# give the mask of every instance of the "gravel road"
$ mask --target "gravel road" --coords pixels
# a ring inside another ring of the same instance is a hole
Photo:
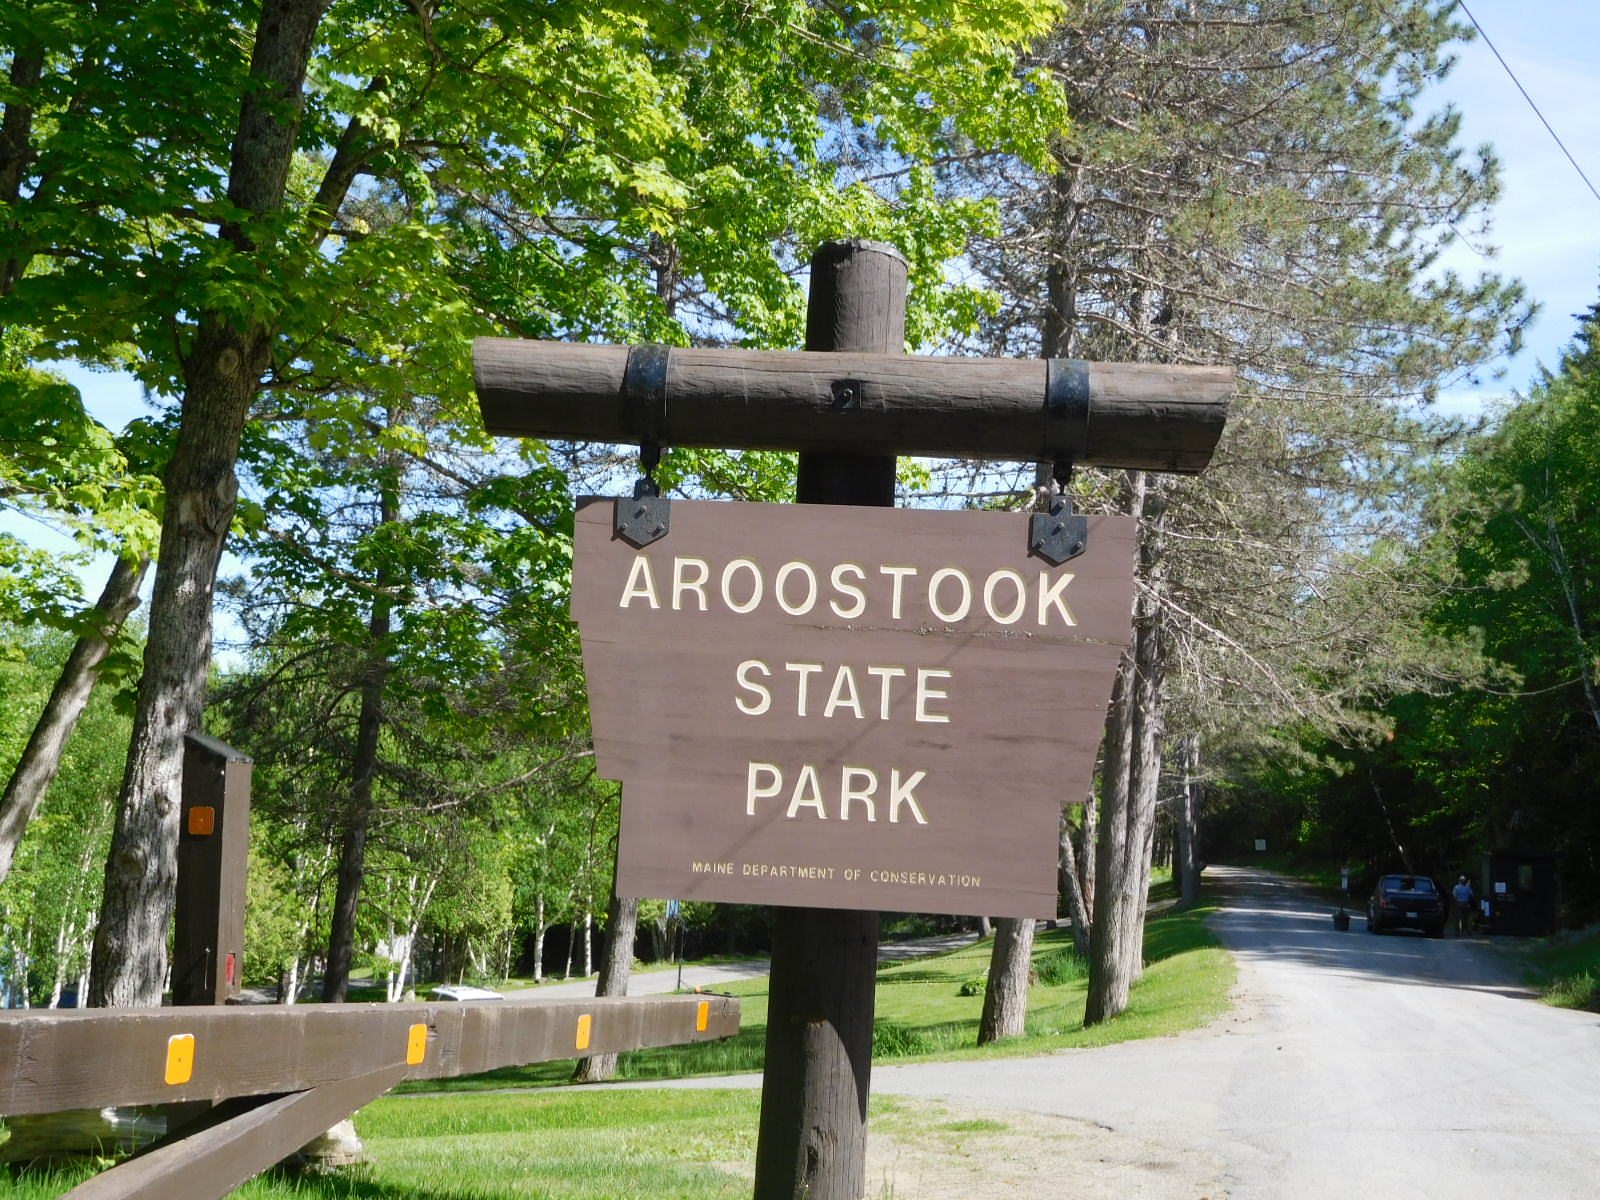
[[[1212,867],[1207,876],[1209,895],[1224,902],[1213,926],[1240,963],[1240,984],[1233,1013],[1205,1031],[1024,1060],[882,1067],[873,1070],[873,1092],[935,1099],[963,1110],[1018,1111],[1079,1126],[1080,1140],[1057,1128],[1055,1164],[1037,1163],[1035,1196],[1124,1196],[1258,1200],[1360,1200],[1365,1197],[1424,1196],[1447,1200],[1586,1200],[1600,1193],[1600,1015],[1547,1008],[1511,980],[1503,959],[1485,939],[1435,940],[1408,933],[1369,936],[1359,916],[1346,934],[1334,931],[1327,903],[1309,899],[1290,881],[1260,872]],[[926,1188],[894,1194],[934,1195]]]
[[[1240,965],[1234,1010],[1211,1027],[1177,1036],[1023,1059],[874,1067],[873,1094],[916,1098],[914,1114],[874,1125],[868,1148],[871,1195],[906,1200],[1126,1200],[1365,1200],[1369,1197],[1427,1197],[1439,1200],[1586,1200],[1600,1194],[1600,1016],[1544,1007],[1517,983],[1489,939],[1435,940],[1408,933],[1369,936],[1359,915],[1342,934],[1331,927],[1331,907],[1280,876],[1217,866],[1207,870],[1207,898],[1222,903],[1213,925]],[[702,1086],[758,1085],[760,1077],[691,1081]]]

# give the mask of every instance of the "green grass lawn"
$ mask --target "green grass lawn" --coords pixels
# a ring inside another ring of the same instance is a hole
[[[1033,958],[1039,981],[1031,989],[1026,1036],[978,1048],[975,1040],[984,996],[961,996],[962,984],[982,976],[989,964],[991,942],[985,941],[950,953],[886,965],[879,969],[875,1016],[875,1060],[957,1059],[1038,1053],[1059,1048],[1093,1046],[1166,1034],[1203,1025],[1224,1011],[1235,974],[1232,961],[1203,923],[1208,907],[1156,916],[1146,925],[1144,978],[1131,994],[1129,1008],[1115,1020],[1087,1029],[1081,1024],[1088,982],[1083,965],[1072,958],[1070,936],[1066,931],[1043,932],[1036,941]],[[741,1033],[726,1041],[637,1051],[620,1056],[618,1079],[647,1080],[761,1071],[766,1035],[768,980],[758,979],[731,984],[724,990],[741,998]],[[461,1091],[564,1084],[573,1072],[574,1060],[494,1071],[476,1076],[403,1085],[413,1091]]]
[[[635,1092],[545,1091],[505,1095],[382,1098],[362,1109],[355,1119],[370,1161],[333,1175],[298,1178],[272,1172],[232,1193],[241,1200],[595,1200],[714,1200],[749,1196],[760,1096],[753,1090],[662,1091]],[[0,1177],[0,1192],[10,1200],[52,1200],[94,1172],[91,1164],[67,1170]]]
[[[263,1176],[234,1193],[241,1200],[669,1200],[749,1196],[760,1100],[757,1088],[623,1091],[550,1087],[569,1078],[574,1063],[570,1061],[408,1086],[412,1091],[452,1089],[440,1095],[389,1095],[365,1107],[355,1119],[371,1162],[328,1177]],[[1146,971],[1122,1016],[1089,1030],[1082,1026],[1087,977],[1064,932],[1045,933],[1037,940],[1026,1036],[981,1048],[974,1045],[983,996],[959,994],[988,967],[990,943],[879,969],[875,1061],[1015,1056],[1164,1035],[1203,1025],[1224,1011],[1235,973],[1232,961],[1204,926],[1202,909],[1158,915],[1146,924]],[[729,988],[742,998],[742,1031],[725,1042],[641,1051],[621,1057],[623,1078],[651,1079],[760,1070],[765,1037],[767,982],[755,979]],[[52,1200],[96,1171],[93,1163],[62,1170],[0,1175],[0,1193],[16,1200]],[[916,1122],[916,1101],[874,1097],[872,1118]],[[525,1089],[486,1095],[483,1089]]]

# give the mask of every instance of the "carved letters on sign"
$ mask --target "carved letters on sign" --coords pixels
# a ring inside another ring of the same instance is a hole
[[[673,501],[670,535],[641,549],[614,536],[612,501],[585,500],[577,515],[573,612],[580,625],[600,774],[624,783],[618,886],[623,895],[1003,916],[1054,916],[1058,808],[1086,796],[1117,660],[1130,635],[1134,523],[1122,517],[1091,518],[1088,551],[1060,567],[1028,555],[1026,514]]]

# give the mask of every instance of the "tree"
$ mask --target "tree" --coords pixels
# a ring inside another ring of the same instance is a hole
[[[13,993],[13,1003],[56,1006],[69,988],[83,996],[89,973],[89,953],[96,913],[95,867],[104,859],[110,833],[119,768],[118,745],[125,744],[129,722],[115,695],[101,693],[93,698],[61,752],[63,769],[49,785],[28,836],[13,860],[13,870],[0,889],[0,971]],[[69,634],[37,630],[16,635],[25,652],[15,661],[0,660],[0,771],[6,771],[25,747],[31,723],[63,659],[74,652]]]
[[[1131,719],[1112,718],[1123,744],[1106,748],[1108,774],[1128,760],[1131,777],[1102,785],[1101,838],[1142,837],[1150,818],[1121,811],[1124,799],[1148,809],[1159,794],[1168,734],[1189,741],[1190,778],[1227,742],[1289,719],[1333,727],[1369,719],[1363,698],[1434,669],[1420,653],[1372,655],[1400,590],[1366,549],[1399,530],[1405,519],[1387,501],[1398,463],[1425,435],[1397,413],[1514,342],[1529,313],[1519,287],[1489,274],[1471,280],[1434,268],[1443,248],[1479,233],[1496,191],[1493,157],[1461,153],[1455,113],[1419,116],[1415,106],[1425,83],[1448,68],[1447,45],[1465,33],[1443,4],[1417,0],[1376,9],[1335,0],[1271,0],[1258,6],[1139,0],[1074,11],[1035,54],[1062,78],[1075,119],[1049,179],[996,162],[979,177],[1005,203],[1002,235],[976,249],[974,263],[1003,299],[976,345],[993,354],[1033,354],[1047,342],[1076,358],[1236,364],[1241,387],[1211,470],[1198,480],[1083,480],[1084,503],[1128,510],[1141,493],[1165,529],[1163,579],[1141,573],[1140,670],[1125,694]],[[1143,911],[1137,883],[1099,875],[1096,909],[1120,894]],[[1338,569],[1356,562],[1367,568],[1367,591],[1338,581]],[[1104,929],[1096,917],[1095,938],[1139,937],[1138,920]],[[1095,961],[1134,965],[1138,948],[1095,953]],[[1139,845],[1109,859],[1144,874]]]
[[[1600,910],[1600,870],[1592,855],[1596,828],[1587,780],[1600,758],[1600,712],[1595,675],[1600,599],[1595,583],[1600,547],[1589,514],[1596,499],[1593,466],[1600,449],[1594,422],[1600,407],[1600,375],[1593,368],[1593,350],[1600,327],[1600,305],[1583,314],[1576,342],[1518,405],[1505,411],[1494,427],[1442,467],[1431,515],[1436,532],[1415,557],[1436,583],[1428,621],[1437,631],[1475,640],[1502,669],[1501,686],[1480,691],[1457,689],[1438,696],[1414,695],[1392,707],[1398,736],[1377,761],[1433,803],[1419,818],[1439,827],[1445,847],[1459,852],[1496,843],[1548,847],[1559,854],[1567,916],[1582,921]]]
[[[569,329],[628,293],[629,233],[651,229],[751,327],[782,337],[798,305],[771,238],[935,227],[916,194],[898,207],[866,186],[838,191],[833,166],[817,152],[826,130],[814,97],[823,92],[843,123],[884,137],[911,161],[928,161],[963,131],[1038,149],[1060,113],[1056,90],[1013,68],[1014,46],[1043,27],[1044,2],[949,6],[936,0],[889,0],[863,12],[791,0],[754,7],[652,0],[597,10],[491,1],[466,10],[419,1],[396,11],[361,0],[271,0],[171,7],[116,0],[76,8],[26,0],[7,7],[0,33],[7,83],[0,156],[8,250],[0,320],[26,329],[28,353],[124,364],[157,393],[178,397],[178,437],[163,478],[166,502],[144,670],[96,948],[98,1003],[156,1003],[163,978],[182,734],[200,724],[216,563],[236,510],[235,460],[251,410],[300,415],[336,381],[379,394],[394,365],[380,352],[399,319],[432,329],[432,350],[406,365],[463,381],[466,335],[487,328],[486,312]],[[541,226],[546,236],[508,238],[505,221],[487,222],[471,251],[442,213],[466,196],[476,211]],[[405,220],[372,229],[360,208],[375,195],[404,200]],[[376,279],[405,306],[365,309],[359,299]]]
[[[126,650],[116,658],[120,629],[137,606],[157,523],[152,513],[155,479],[137,466],[146,430],[137,429],[120,441],[85,413],[77,390],[50,373],[21,364],[9,337],[0,333],[0,382],[8,399],[0,413],[0,509],[73,538],[86,550],[109,549],[118,555],[99,599],[89,606],[76,600],[79,588],[71,568],[87,563],[85,552],[61,558],[28,546],[14,534],[0,532],[0,621],[38,625],[70,632],[77,640],[38,715],[31,737],[10,771],[0,799],[0,883],[6,878],[22,837],[58,771],[64,748],[108,662],[114,675],[127,672]]]

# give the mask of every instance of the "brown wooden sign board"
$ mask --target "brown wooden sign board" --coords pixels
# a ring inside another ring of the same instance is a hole
[[[669,534],[641,549],[614,534],[615,500],[580,500],[577,520],[572,611],[580,626],[599,773],[624,784],[617,885],[622,895],[822,907],[1024,917],[1054,916],[1059,809],[1088,793],[1117,661],[1129,639],[1135,530],[1131,517],[1090,517],[1087,551],[1057,567],[1028,553],[1028,514],[672,501]]]

